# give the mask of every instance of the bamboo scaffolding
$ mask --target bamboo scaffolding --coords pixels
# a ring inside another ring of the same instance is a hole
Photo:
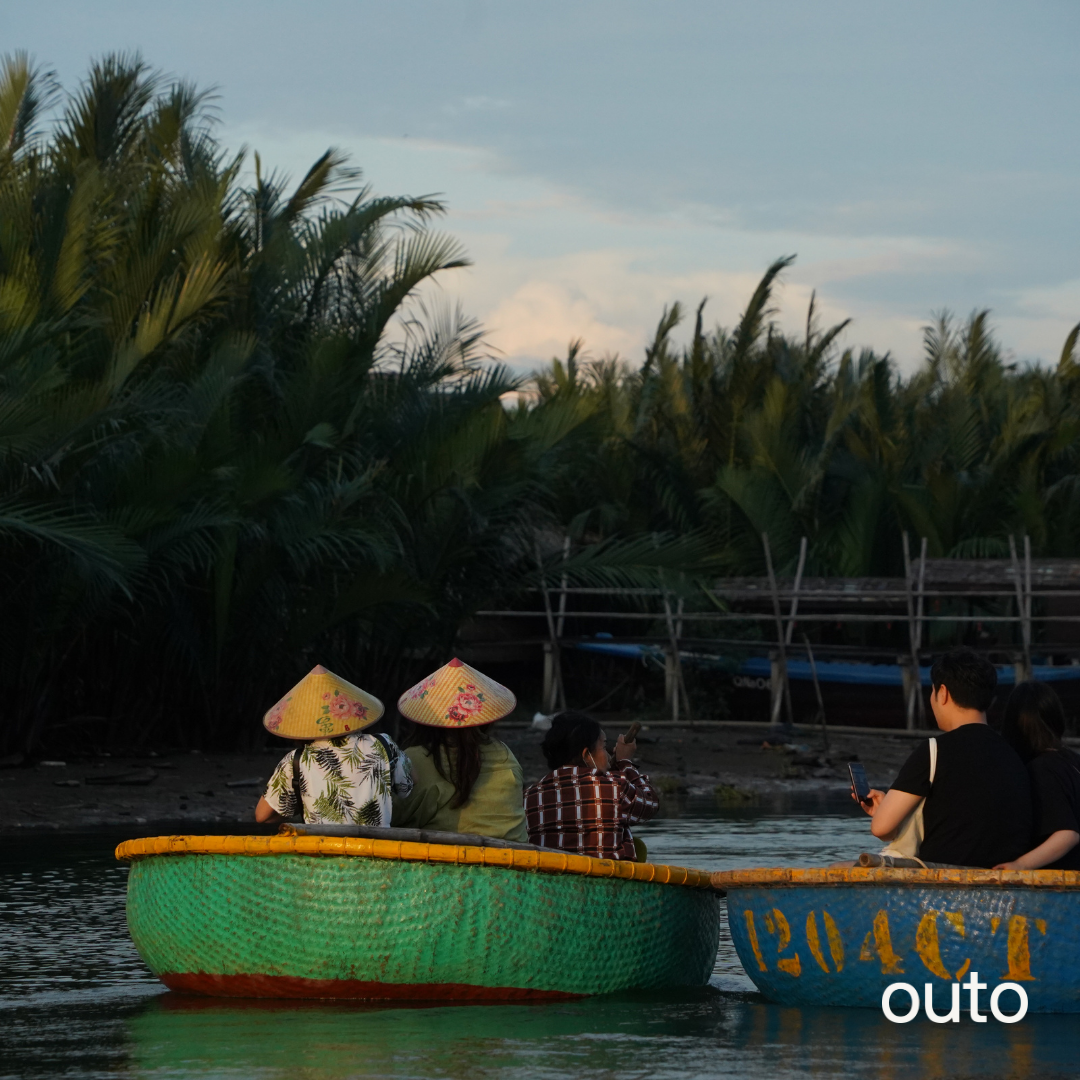
[[[896,623],[905,621],[902,615],[842,612],[818,613],[804,611],[799,617],[799,622],[838,623]],[[1022,616],[987,614],[968,615],[958,613],[946,615],[923,615],[922,623],[1023,623],[1027,620]],[[685,622],[728,622],[751,621],[776,623],[776,616],[772,613],[703,613],[685,612],[682,617]],[[654,621],[665,618],[663,613],[637,612],[608,611],[571,611],[566,617],[577,619],[590,618],[635,621]],[[493,610],[475,611],[476,617],[529,618],[545,618],[545,610]],[[1055,614],[1039,616],[1033,614],[1029,622],[1080,623],[1080,616]],[[1002,651],[1006,646],[995,646],[993,651]],[[781,601],[786,597],[781,590],[778,595]],[[1080,652],[1080,646],[1072,645],[1072,649]],[[748,639],[747,644],[755,644]]]
[[[924,632],[934,626],[1018,628],[1011,635],[1018,679],[1031,678],[1036,626],[1060,627],[1063,640],[1070,636],[1064,628],[1080,623],[1080,560],[1032,560],[1030,537],[1024,536],[1022,553],[1016,537],[1010,536],[1009,560],[928,560],[926,538],[921,538],[917,561],[913,556],[908,533],[903,533],[904,577],[848,579],[806,577],[808,540],[801,538],[794,577],[778,579],[768,534],[762,534],[766,577],[721,579],[699,585],[700,602],[710,610],[693,610],[698,597],[681,589],[677,598],[660,575],[660,587],[571,587],[566,569],[570,553],[569,537],[562,544],[563,567],[555,589],[548,582],[558,571],[544,565],[539,542],[535,551],[539,584],[524,591],[541,594],[542,609],[481,609],[477,617],[544,620],[546,636],[512,639],[518,645],[543,645],[545,663],[543,705],[547,712],[567,705],[561,663],[563,648],[597,641],[585,634],[566,635],[566,626],[597,620],[626,626],[623,642],[657,646],[648,654],[664,661],[666,694],[671,723],[695,722],[685,680],[683,658],[706,659],[721,649],[769,653],[772,664],[770,723],[795,721],[788,663],[793,648],[808,659],[822,721],[822,738],[827,740],[817,665],[822,655],[868,662],[901,663],[907,731],[921,731],[926,725],[925,697],[921,684]],[[891,647],[810,641],[805,631],[795,638],[796,627],[907,625],[907,652],[900,656]],[[1073,667],[1080,661],[1080,641],[1048,640],[1045,633],[1037,648],[1071,659]],[[1073,599],[1075,615],[1054,605],[1035,606],[1035,600]],[[747,635],[715,636],[709,630],[739,623]],[[633,602],[633,610],[603,610],[602,598]],[[927,600],[967,606],[965,611],[927,610]],[[1006,640],[978,646],[982,653],[1009,653]],[[575,610],[572,601],[582,602],[582,610]]]

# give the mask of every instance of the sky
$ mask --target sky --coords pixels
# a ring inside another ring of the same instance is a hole
[[[891,352],[903,371],[920,362],[922,328],[936,312],[990,308],[1001,341],[1014,360],[1055,363],[1069,329],[1080,320],[1079,4],[1072,0],[907,0],[902,4],[872,0],[609,0],[434,0],[215,0],[169,4],[122,0],[25,0],[0,7],[0,51],[24,49],[74,89],[94,56],[130,49],[169,73],[217,89],[222,142],[259,151],[264,163],[297,179],[329,145],[345,150],[379,194],[441,194],[449,208],[441,226],[463,241],[474,266],[446,273],[437,291],[484,323],[492,346],[507,362],[529,370],[583,338],[587,352],[639,361],[665,305],[678,300],[691,309],[707,296],[706,323],[733,326],[764,269],[778,256],[797,255],[778,295],[780,324],[793,332],[803,325],[812,289],[824,324],[853,319],[840,344]]]

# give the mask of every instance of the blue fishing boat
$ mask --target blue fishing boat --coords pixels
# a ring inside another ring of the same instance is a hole
[[[904,670],[899,664],[820,660],[812,667],[807,659],[788,657],[787,669],[796,716],[815,716],[818,703],[812,681],[815,671],[830,723],[882,728],[904,728],[906,723],[904,699]],[[678,652],[684,668],[695,667],[716,672],[731,682],[729,704],[732,714],[743,718],[765,719],[769,716],[772,669],[768,656],[738,658],[686,649]],[[595,639],[573,643],[577,650],[635,661],[664,669],[665,651],[657,645],[622,642],[598,634]],[[1052,684],[1069,711],[1080,711],[1080,664],[1058,665],[1034,663],[1031,678]],[[1015,665],[996,665],[999,687],[1012,687],[1018,679]],[[925,696],[931,688],[930,666],[919,667],[919,681]]]
[[[865,687],[902,687],[904,683],[903,670],[899,664],[888,664],[818,660],[814,666],[818,682],[855,685]],[[767,689],[771,673],[771,661],[766,657],[753,657],[739,661],[729,661],[723,655],[698,653],[691,650],[680,650],[680,660],[684,665],[729,669],[738,686]],[[664,662],[664,650],[654,645],[618,642],[598,636],[598,640],[574,642],[574,647],[578,650],[637,660],[653,661],[661,667]],[[1080,664],[1061,665],[1033,664],[1030,677],[1043,682],[1060,683],[1080,682]],[[814,676],[809,660],[790,658],[786,661],[789,680],[809,682]],[[998,683],[1003,686],[1014,685],[1017,680],[1015,665],[996,665]],[[927,689],[931,686],[930,665],[919,667],[920,684]]]
[[[884,990],[894,982],[907,982],[923,995],[925,983],[931,984],[935,1010],[948,1012],[953,987],[974,972],[986,987],[981,999],[984,1012],[995,987],[1006,981],[1023,986],[1032,1012],[1059,1013],[1080,1012],[1080,871],[944,869],[855,868],[851,869],[768,869],[715,872],[712,884],[727,893],[730,933],[744,968],[762,993],[779,1004],[880,1007]],[[1016,1010],[1016,998],[1009,992],[1012,1002],[1001,1009]]]

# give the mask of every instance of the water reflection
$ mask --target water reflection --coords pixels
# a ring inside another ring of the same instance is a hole
[[[708,990],[691,994],[612,997],[571,1004],[378,1009],[322,1003],[222,1003],[168,995],[144,1008],[129,1024],[134,1076],[180,1078],[231,1075],[272,1078],[301,1077],[322,1080],[357,1077],[608,1077],[778,1076],[906,1078],[974,1074],[986,1077],[1075,1075],[1075,1017],[1038,1016],[1015,1028],[998,1025],[891,1025],[874,1010],[804,1010],[775,1007],[754,998]]]
[[[167,994],[143,967],[126,934],[123,911],[126,869],[112,861],[112,848],[122,835],[83,835],[0,839],[0,1077],[140,1077],[185,1080],[224,1077],[339,1079],[367,1077],[605,1077],[835,1077],[1074,1076],[1077,1016],[1029,1016],[1019,1024],[891,1025],[875,1010],[780,1008],[755,994],[724,932],[712,987],[692,993],[617,996],[570,1004],[377,1007],[319,1002],[229,1002]],[[767,806],[720,812],[708,806],[685,807],[682,817],[661,819],[641,831],[655,859],[708,869],[753,865],[814,865],[854,853],[866,842],[865,821],[837,805]]]

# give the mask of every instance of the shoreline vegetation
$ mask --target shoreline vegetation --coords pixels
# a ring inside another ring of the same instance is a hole
[[[418,289],[469,261],[456,241],[435,228],[444,203],[432,196],[377,196],[340,152],[328,150],[296,184],[218,143],[211,96],[184,82],[170,83],[136,56],[105,56],[71,92],[22,54],[10,55],[0,76],[0,757],[112,751],[138,760],[156,746],[222,751],[252,746],[263,710],[317,661],[345,673],[388,702],[462,642],[475,611],[527,602],[541,562],[578,586],[667,586],[689,595],[709,576],[763,573],[760,533],[768,532],[779,574],[791,573],[801,536],[809,537],[808,575],[901,575],[901,532],[927,537],[930,556],[1007,558],[1009,534],[1029,534],[1036,556],[1080,555],[1080,326],[1070,333],[1053,367],[1014,364],[995,339],[986,310],[960,322],[943,313],[925,328],[922,366],[903,376],[890,355],[839,349],[844,324],[820,328],[811,302],[804,335],[783,335],[775,324],[774,289],[790,258],[769,266],[735,328],[707,328],[702,300],[687,347],[672,340],[685,312],[677,302],[664,311],[644,358],[588,357],[583,342],[529,377],[491,358],[480,326],[460,311],[419,300]]]

